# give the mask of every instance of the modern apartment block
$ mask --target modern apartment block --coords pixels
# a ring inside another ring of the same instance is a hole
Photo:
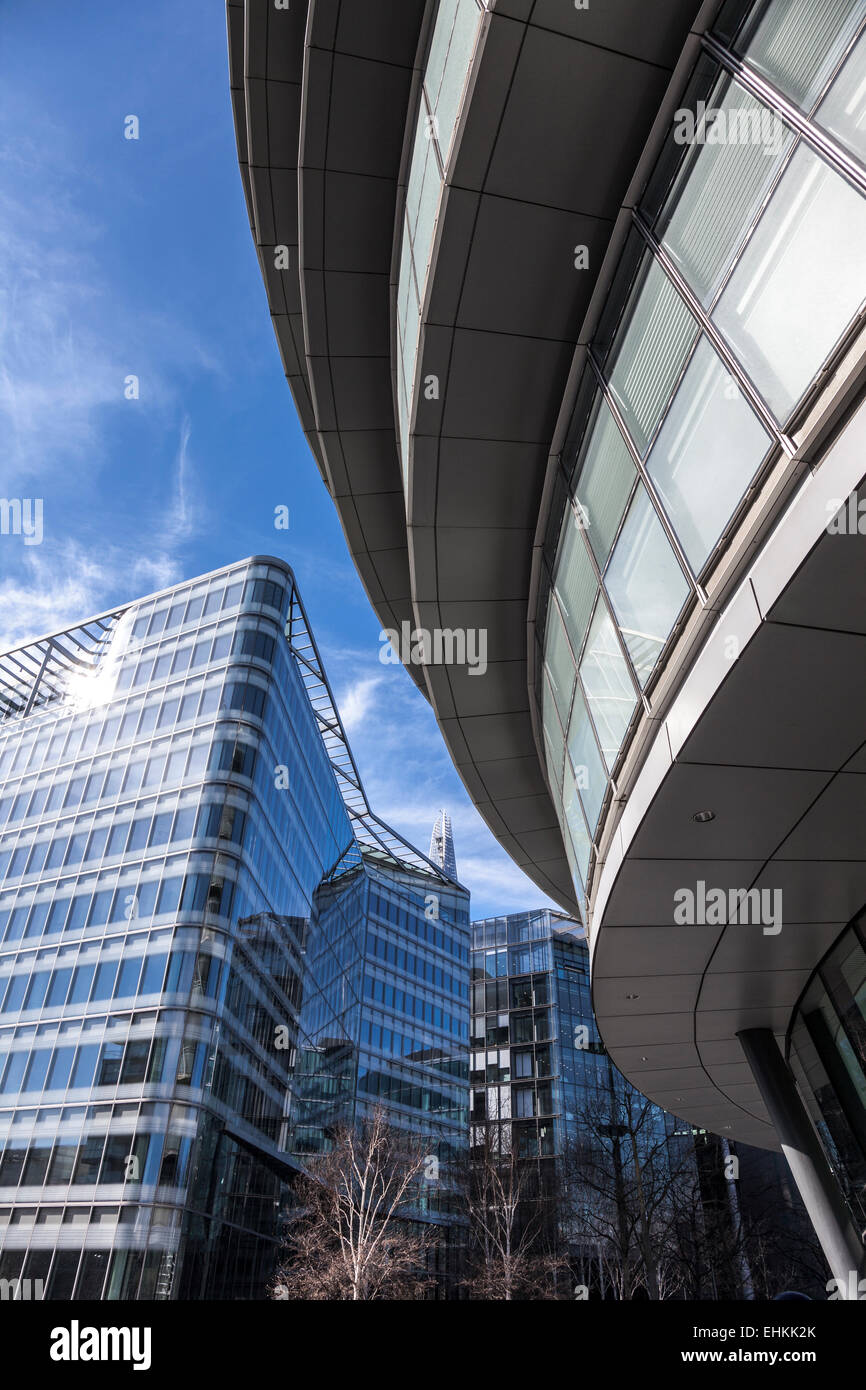
[[[610,1058],[654,1102],[727,1139],[785,1152],[834,1274],[845,1288],[863,1267],[866,1093],[864,805],[866,389],[863,312],[866,295],[866,5],[863,0],[587,0],[309,0],[281,13],[261,0],[228,0],[230,72],[242,179],[276,335],[299,415],[381,626],[486,634],[486,671],[424,658],[410,662],[472,800],[509,854],[564,909],[589,923],[594,1011]]]
[[[659,1211],[672,1209],[678,1192],[683,1210],[699,1191],[692,1130],[647,1101],[614,1067],[599,1037],[590,999],[589,956],[584,925],[562,913],[544,909],[472,922],[471,1153],[477,1160],[510,1163],[512,1154],[529,1176],[525,1181],[525,1220],[548,1228],[542,1237],[561,1254],[567,1252],[574,1276],[586,1279],[594,1297],[633,1296],[623,1266],[639,1257],[637,1234],[643,1203],[658,1261],[671,1263],[683,1253],[672,1250],[673,1222]]]
[[[612,1089],[611,1068],[595,1028],[589,993],[589,960],[583,925],[565,915],[545,909],[472,922],[472,1120],[478,1142],[484,1129],[505,1127],[507,1132],[494,1141],[494,1150],[508,1152],[512,1147],[523,1159],[560,1156],[585,1130],[588,1108]]]
[[[23,1281],[16,1296],[87,1299],[261,1297],[275,1260],[287,1186],[308,1153],[327,1146],[335,1125],[380,1100],[396,1123],[430,1136],[431,1152],[447,1157],[465,1142],[467,1118],[468,894],[371,813],[291,573],[283,561],[257,556],[0,655],[0,1279]],[[443,1207],[432,1184],[426,1210],[439,1221]]]
[[[584,925],[560,912],[534,910],[472,923],[471,1156],[485,1150],[505,1160],[512,1154],[538,1171],[540,1182],[528,1184],[531,1194],[548,1191],[547,1216],[560,1252],[567,1251],[573,1275],[586,1279],[594,1297],[623,1297],[622,1265],[640,1258],[638,1228],[645,1207],[651,1241],[666,1288],[675,1296],[701,1298],[770,1296],[793,1283],[820,1298],[827,1275],[803,1208],[778,1155],[721,1140],[652,1105],[614,1066],[599,1036],[591,1002],[589,953]]]

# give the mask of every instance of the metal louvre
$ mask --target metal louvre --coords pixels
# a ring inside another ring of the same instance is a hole
[[[27,717],[44,706],[66,698],[69,678],[73,673],[95,669],[108,646],[117,622],[125,610],[120,609],[112,613],[95,618],[80,626],[42,638],[0,655],[0,728],[7,720]]]
[[[362,851],[408,870],[432,876],[444,883],[457,885],[457,879],[441,868],[375,815],[370,806],[296,585],[291,582],[286,632],[291,653],[304,686],[357,841]],[[331,873],[344,872],[353,855],[353,845],[349,847]]]

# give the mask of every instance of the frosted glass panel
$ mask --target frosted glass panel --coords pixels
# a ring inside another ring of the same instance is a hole
[[[411,304],[411,311],[417,313],[418,306],[412,270],[411,245],[405,220],[402,240],[397,312],[398,316],[398,325],[401,335],[405,333],[406,316]]]
[[[457,14],[446,64],[436,108],[438,123],[438,139],[444,163],[447,158],[467,77],[470,69],[482,15],[475,0],[459,0]]]
[[[427,273],[432,251],[442,185],[437,161],[431,144],[427,160],[420,196],[417,226],[413,247],[414,259],[420,294],[423,298]]]
[[[823,126],[864,163],[866,163],[866,32],[859,40],[836,79],[827,96],[818,108],[816,119]]]
[[[863,17],[862,0],[773,0],[763,17],[748,27],[738,47],[753,65],[782,91],[807,111],[811,109]]]
[[[653,260],[637,292],[611,353],[610,385],[632,437],[641,453],[645,450],[697,334],[695,321],[658,263]]]
[[[714,317],[780,421],[784,422],[866,299],[866,201],[813,152],[802,145],[797,150],[717,306]]]
[[[605,564],[636,476],[636,471],[621,433],[606,403],[601,399],[589,436],[576,488],[577,498],[583,510],[589,540],[599,565]]]
[[[693,144],[685,158],[659,225],[660,238],[699,299],[706,305],[710,304],[762,203],[793,140],[793,133],[770,111],[738,85],[725,79],[709,99],[708,107],[720,113],[705,133],[719,132],[727,137],[723,143]]]
[[[770,438],[709,343],[703,339],[694,355],[646,464],[681,544],[695,572],[699,572],[755,474],[770,445]]]
[[[454,21],[457,12],[458,0],[440,0],[426,68],[424,82],[431,108],[435,109],[438,98],[452,33]]]
[[[621,631],[640,682],[645,685],[689,592],[689,586],[645,490],[641,485],[631,505],[605,577],[605,585],[612,602]]]
[[[416,231],[423,181],[428,158],[436,159],[431,147],[431,141],[425,137],[425,123],[423,119],[419,119],[416,129],[406,194],[405,212],[409,227],[410,239],[414,242],[416,238]]]

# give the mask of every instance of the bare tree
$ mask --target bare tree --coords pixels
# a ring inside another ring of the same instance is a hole
[[[343,1126],[335,1133],[332,1150],[310,1161],[296,1189],[297,1206],[286,1235],[284,1257],[269,1287],[271,1296],[278,1299],[357,1300],[417,1298],[427,1285],[426,1258],[434,1237],[412,1221],[414,1199],[428,1160],[426,1147],[413,1136],[390,1125],[381,1106],[356,1126]]]
[[[826,1286],[826,1266],[809,1222],[794,1196],[785,1166],[773,1155],[738,1146],[739,1157],[725,1138],[703,1133],[694,1139],[695,1160],[671,1194],[672,1213],[664,1253],[675,1270],[682,1298],[764,1299],[787,1287],[820,1293]],[[741,1200],[739,1169],[731,1164],[734,1157],[743,1160],[746,1203]]]
[[[694,1209],[693,1166],[672,1141],[656,1106],[627,1086],[617,1084],[612,1076],[610,1087],[591,1099],[579,1114],[579,1139],[568,1145],[561,1161],[568,1200],[570,1242],[577,1248],[596,1251],[599,1282],[617,1298],[627,1300],[637,1296],[657,1300],[683,1295],[684,1281],[680,1244],[675,1240],[678,1219],[683,1209]]]
[[[565,1266],[552,1241],[551,1216],[557,1208],[551,1185],[555,1180],[555,1171],[532,1159],[520,1159],[514,1151],[506,1127],[475,1128],[475,1142],[466,1168],[465,1205],[469,1223],[469,1245],[466,1276],[463,1281],[472,1298],[479,1300],[549,1299],[557,1297],[557,1272]]]

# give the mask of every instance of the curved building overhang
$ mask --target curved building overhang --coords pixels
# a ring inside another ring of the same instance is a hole
[[[430,699],[458,771],[481,814],[510,855],[541,888],[572,913],[577,904],[557,818],[540,765],[528,691],[527,620],[534,536],[554,430],[581,327],[626,193],[676,65],[703,8],[696,0],[618,0],[579,11],[556,0],[490,0],[445,176],[425,294],[416,380],[428,371],[440,377],[439,401],[418,400],[404,492],[393,385],[394,240],[426,47],[439,8],[433,0],[318,0],[280,12],[265,0],[228,1],[229,41],[238,148],[253,230],[285,367],[305,430],[337,508],[354,561],[383,626],[486,632],[487,674],[455,666],[408,667]],[[274,248],[288,246],[290,269],[275,271]],[[577,268],[579,246],[587,247],[588,267]]]
[[[736,1033],[746,1028],[771,1028],[782,1042],[798,997],[825,952],[866,900],[866,846],[861,835],[866,806],[866,583],[856,503],[865,496],[866,405],[860,404],[814,470],[807,470],[786,511],[719,616],[654,736],[611,837],[594,901],[591,939],[594,1006],[608,1052],[623,1072],[650,1098],[701,1127],[771,1149],[779,1146]],[[827,524],[844,501],[838,523]]]
[[[424,0],[401,0],[399,7],[382,0],[313,0],[278,11],[271,0],[227,0],[230,75],[239,159],[250,220],[283,364],[304,431],[337,510],[354,561],[371,602],[385,627],[411,619],[408,559],[390,380],[390,255],[403,132],[424,13]]]
[[[227,27],[231,100],[240,169],[252,234],[268,298],[276,340],[301,423],[323,478],[327,479],[317,433],[305,356],[299,268],[297,171],[306,17],[302,7],[279,11],[267,0],[227,0]]]
[[[585,316],[627,191],[700,7],[694,0],[668,0],[652,8],[628,1],[580,12],[557,3],[506,0],[490,8],[444,183],[422,313],[407,471],[407,518],[415,620],[424,629],[481,629],[487,633],[487,670],[483,678],[455,665],[426,666],[427,688],[453,759],[479,811],[511,856],[537,884],[570,912],[576,909],[574,887],[533,727],[527,660],[527,620],[535,533],[554,430]],[[419,384],[436,377],[439,395],[429,400]]]
[[[319,443],[325,460],[329,485],[353,558],[369,596],[385,627],[397,627],[411,617],[411,595],[402,483],[397,449],[391,374],[390,311],[391,250],[404,135],[425,13],[424,0],[401,0],[399,7],[381,0],[360,4],[337,0],[310,0],[305,44],[298,176],[301,282],[306,358]]]

